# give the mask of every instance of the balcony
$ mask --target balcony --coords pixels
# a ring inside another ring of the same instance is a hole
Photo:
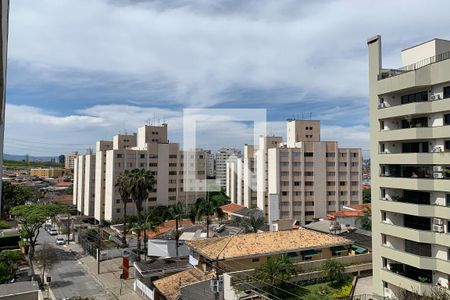
[[[434,270],[446,273],[450,270],[450,261],[431,257],[421,256],[398,250],[384,246],[380,247],[380,255],[383,257],[400,262],[406,262],[410,265],[414,267],[419,269]]]
[[[381,170],[380,177],[385,177],[408,178],[420,178],[436,180],[446,180],[450,179],[450,166],[446,165],[406,165],[390,164],[385,165],[381,165]]]
[[[407,277],[399,273],[394,272],[386,269],[382,269],[380,273],[381,278],[383,278],[383,281],[390,283],[398,287],[400,287],[414,293],[418,293],[422,295],[425,294],[430,294],[433,287],[433,284],[421,282]]]
[[[411,203],[402,201],[393,201],[386,198],[382,198],[380,202],[380,209],[386,211],[405,214],[420,216],[429,217],[444,218],[449,218],[450,214],[450,207],[438,205],[426,204]]]
[[[441,139],[449,139],[449,131],[450,127],[448,125],[440,126],[429,127],[425,127],[423,123],[421,123],[415,127],[403,128],[399,128],[388,130],[380,130],[378,133],[378,141],[388,141],[411,140],[418,140]]]
[[[420,230],[409,228],[402,226],[394,225],[382,222],[381,221],[380,228],[380,232],[385,234],[390,235],[404,239],[411,240],[416,242],[425,243],[436,244],[448,247],[450,244],[450,234],[446,233],[441,233],[428,230]]]
[[[425,112],[429,114],[441,112],[448,111],[448,101],[450,98],[436,99],[434,96],[433,99],[429,99],[428,101],[422,101],[403,104],[400,103],[396,104],[391,104],[385,103],[379,105],[378,116],[379,119],[385,119],[406,116],[404,115],[412,116],[425,113]]]

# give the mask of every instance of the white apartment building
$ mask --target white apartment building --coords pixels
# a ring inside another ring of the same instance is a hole
[[[68,170],[74,170],[75,166],[74,161],[79,154],[77,151],[75,151],[73,152],[65,155],[65,169]]]
[[[99,221],[116,219],[123,216],[123,204],[115,186],[118,176],[128,169],[142,168],[152,171],[156,180],[155,188],[144,205],[145,209],[159,205],[171,205],[180,201],[188,204],[205,195],[206,163],[206,152],[201,149],[182,151],[177,143],[169,143],[167,136],[167,123],[160,126],[146,126],[139,128],[137,133],[129,135],[122,134],[114,136],[112,141],[98,141],[96,145],[96,155],[81,155],[76,158],[74,181],[74,203],[83,214],[95,217]],[[130,204],[127,208],[127,214],[135,214],[135,204]]]
[[[229,157],[233,155],[239,157],[241,154],[239,150],[231,148],[221,148],[216,152],[215,159],[215,173],[217,182],[221,188],[226,188],[226,163]]]
[[[407,291],[422,295],[427,294],[440,287],[448,292],[450,272],[450,163],[450,41],[435,39],[401,51],[402,67],[398,69],[386,69],[382,67],[381,36],[376,36],[368,40],[370,96],[371,148],[372,218],[373,256],[373,289],[376,294],[392,298],[402,298]]]
[[[287,142],[283,143],[281,137],[262,137],[257,151],[255,146],[246,146],[244,158],[228,163],[227,192],[232,202],[250,207],[255,206],[263,210],[269,222],[285,219],[295,220],[302,224],[306,224],[318,218],[323,218],[329,213],[337,211],[346,205],[362,204],[362,157],[360,148],[339,148],[336,141],[320,141],[320,121],[310,120],[288,120],[287,125]]]
[[[209,150],[207,151],[206,152],[206,174],[207,178],[211,178],[209,179],[215,178],[216,174],[215,169],[215,157],[213,153]]]

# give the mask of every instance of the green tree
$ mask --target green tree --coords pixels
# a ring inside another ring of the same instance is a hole
[[[255,269],[254,273],[254,277],[258,280],[270,286],[266,288],[272,293],[276,292],[276,287],[280,286],[285,282],[287,282],[293,275],[297,274],[298,270],[286,254],[282,254],[280,255],[272,256],[263,264]]]
[[[230,200],[228,196],[227,197],[225,193],[222,189],[221,191],[217,191],[211,192],[209,194],[210,199],[214,202],[218,204],[216,205],[222,206],[230,203]]]
[[[0,253],[0,284],[6,283],[12,280],[15,276],[18,269],[19,264],[23,259],[23,255],[20,251],[14,250],[5,250],[1,252]]]
[[[129,170],[124,170],[126,171],[122,174],[118,176],[115,186],[120,194],[121,200],[123,204],[123,225],[122,242],[125,246],[127,244],[126,237],[127,211],[127,205],[130,200],[130,177],[128,176]]]
[[[45,244],[44,242],[38,251],[37,249],[35,256],[35,260],[37,265],[40,269],[41,273],[41,283],[44,283],[44,280],[45,272],[52,268],[52,267],[56,261],[57,257],[56,253],[54,248],[50,246],[46,241]]]
[[[143,232],[144,236],[144,245],[145,253],[144,257],[147,258],[148,250],[147,251],[148,242],[148,238],[147,231],[152,231],[158,233],[159,231],[159,225],[163,222],[164,222],[165,217],[167,214],[167,208],[163,206],[159,206],[151,209],[148,211],[144,220],[140,227]]]
[[[133,169],[127,173],[127,177],[129,177],[130,183],[130,195],[132,199],[136,206],[138,218],[138,223],[142,225],[142,219],[143,203],[148,199],[150,192],[154,191],[155,180],[153,175],[150,171],[143,169]],[[141,238],[138,234],[137,240],[138,260],[140,260],[141,246]]]
[[[58,160],[59,164],[65,164],[65,155],[61,154],[63,155],[59,155],[58,158]]]
[[[177,202],[177,203],[169,207],[168,214],[169,212],[169,218],[174,219],[175,219],[175,231],[176,251],[176,257],[180,256],[179,255],[179,246],[178,244],[180,235],[179,228],[179,224],[182,218],[185,214],[185,207],[181,202]]]
[[[205,218],[206,224],[207,238],[209,238],[209,229],[211,221],[211,217],[215,215],[220,219],[224,217],[224,213],[220,207],[221,205],[217,201],[212,199],[198,198],[194,204],[191,208],[190,218],[194,222],[201,219]]]
[[[322,265],[322,270],[324,277],[326,277],[332,282],[336,284],[340,284],[346,281],[348,277],[346,273],[345,272],[345,266],[340,262],[334,259],[327,259]]]
[[[363,189],[363,203],[371,203],[371,190],[370,188],[368,189]]]
[[[28,241],[30,245],[29,256],[31,262],[32,262],[35,250],[37,239],[39,235],[39,232],[43,225],[48,219],[52,219],[61,214],[68,213],[69,207],[63,205],[57,204],[40,204],[36,203],[34,204],[29,204],[21,205],[14,207],[11,211],[11,213],[14,217],[21,225],[21,236]]]
[[[26,186],[22,185],[18,185],[12,184],[8,181],[3,181],[2,197],[3,201],[3,212],[9,212],[14,206],[22,205],[30,201],[32,202],[36,201],[36,196],[32,189]]]
[[[257,211],[249,214],[247,218],[241,218],[239,224],[240,222],[240,226],[245,227],[247,233],[248,232],[256,233],[265,226],[265,220],[263,215]]]
[[[364,216],[358,218],[357,221],[361,229],[369,231],[373,230],[372,229],[371,210],[371,209],[372,208],[368,207],[364,209]]]

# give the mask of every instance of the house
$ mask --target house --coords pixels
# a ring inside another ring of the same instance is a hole
[[[192,268],[161,279],[155,281],[154,285],[156,289],[155,300],[163,299],[168,300],[178,300],[181,294],[181,289],[186,286],[205,281],[209,282],[209,278],[210,279],[215,276],[213,272],[204,272],[194,267]],[[208,299],[204,294],[203,299]]]
[[[286,254],[297,263],[308,261],[332,258],[333,257],[349,255],[351,251],[352,241],[342,237],[323,233],[311,230],[301,228],[297,230],[255,233],[232,236],[219,237],[202,240],[195,240],[186,242],[191,251],[190,256],[191,263],[204,271],[209,271],[211,268],[211,262],[218,260],[220,261],[219,265],[226,271],[236,271],[252,269],[264,263],[272,256],[279,254]]]
[[[20,282],[8,284],[0,284],[0,300],[35,300],[42,299],[42,295],[37,282],[35,281],[23,281],[25,282]]]
[[[157,291],[156,293],[154,282],[160,279],[185,270],[193,268],[187,257],[182,258],[156,259],[143,262],[134,262],[135,272],[134,289],[139,295],[145,299],[157,299]]]
[[[176,229],[174,225],[173,227],[159,234],[148,240],[148,256],[167,257],[176,257]],[[207,235],[205,225],[201,224],[193,224],[191,225],[179,226],[178,257],[189,256],[189,249],[185,242],[187,241],[205,239]],[[219,236],[224,236],[238,234],[241,230],[241,228],[226,224],[220,224],[214,223],[210,225],[210,237]]]
[[[343,206],[343,209],[341,210],[327,215],[327,219],[330,220],[335,221],[346,226],[346,227],[350,227],[359,228],[360,226],[359,221],[361,217],[365,216],[370,214],[371,206],[370,202],[365,204],[355,205],[351,205]]]
[[[229,203],[231,204],[228,204],[221,206],[221,208],[225,215],[227,220],[231,220],[233,216],[236,217],[241,217],[241,215],[239,214],[237,214],[237,212],[246,208],[245,206],[233,203]]]

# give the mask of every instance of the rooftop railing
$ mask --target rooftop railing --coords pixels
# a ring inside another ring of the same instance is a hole
[[[450,59],[450,51],[436,55],[436,56],[429,57],[412,64],[397,69],[393,69],[383,70],[378,76],[378,80],[381,80],[387,78],[392,77],[408,72],[416,70],[428,65],[449,59]]]

